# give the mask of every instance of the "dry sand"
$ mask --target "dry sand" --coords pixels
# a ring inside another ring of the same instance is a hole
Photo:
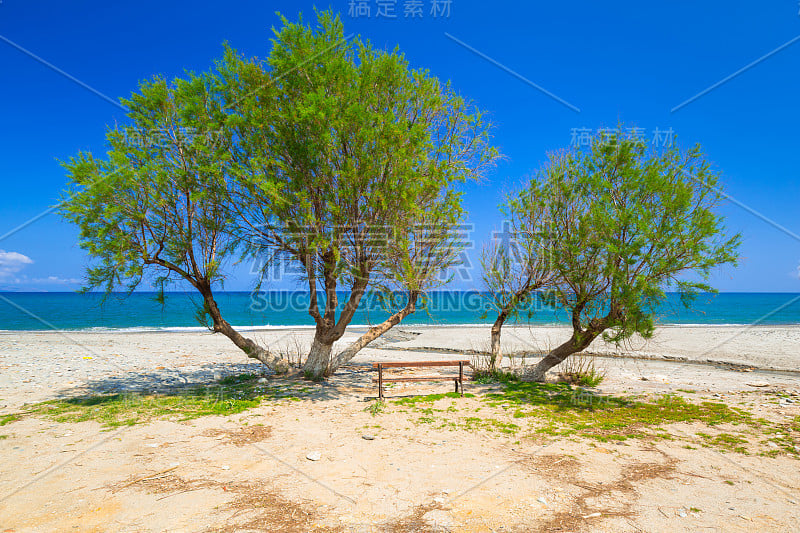
[[[301,384],[312,391],[301,401],[278,400],[230,417],[206,417],[190,421],[162,420],[111,431],[95,422],[65,423],[30,416],[0,427],[0,531],[700,531],[798,531],[800,517],[800,461],[786,454],[775,457],[719,451],[697,445],[696,432],[709,430],[698,424],[665,425],[674,440],[605,443],[586,439],[439,428],[418,422],[419,414],[390,402],[385,412],[374,417],[364,410],[375,393],[369,361],[443,359],[486,346],[487,328],[400,328],[362,353],[326,384]],[[161,391],[191,383],[209,383],[225,375],[262,371],[259,363],[246,359],[224,337],[197,333],[0,333],[0,415],[21,410],[28,403],[65,395],[132,390]],[[713,398],[781,424],[800,416],[800,374],[792,373],[800,359],[800,327],[710,328],[661,328],[650,342],[636,341],[624,350],[599,344],[591,348],[608,377],[598,389],[603,393],[650,394],[676,392],[695,402]],[[566,333],[558,328],[508,328],[504,337],[505,350],[534,353],[553,344]],[[264,345],[292,350],[308,342],[308,329],[254,333]],[[442,399],[433,406],[445,412],[454,401],[459,411],[454,417],[488,407],[479,398],[494,386],[469,384],[477,398]],[[390,397],[449,391],[452,384],[408,383],[389,389]],[[793,395],[794,402],[778,401],[778,394]],[[321,453],[318,462],[305,458],[313,451]]]

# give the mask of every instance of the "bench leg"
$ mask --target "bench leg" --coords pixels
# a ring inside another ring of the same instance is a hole
[[[454,379],[455,387],[455,392],[459,392],[459,382],[458,378],[456,378]]]
[[[384,398],[383,393],[382,372],[382,365],[378,365],[378,374],[379,372],[378,380],[378,384],[379,400],[381,400]]]

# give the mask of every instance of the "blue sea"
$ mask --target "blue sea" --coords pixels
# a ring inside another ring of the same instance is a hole
[[[46,330],[200,330],[203,326],[194,318],[201,298],[190,292],[168,292],[163,304],[157,301],[155,293],[111,294],[104,300],[102,294],[0,292],[0,331]],[[682,307],[676,294],[670,294],[658,314],[658,323],[666,325],[800,324],[800,293],[721,293],[700,296],[691,311]],[[313,326],[313,320],[307,313],[308,298],[306,292],[223,292],[215,296],[227,320],[234,325],[243,328],[275,328],[287,326]],[[494,317],[484,298],[477,292],[442,291],[431,294],[426,308],[406,318],[403,324],[426,325],[490,324]],[[377,295],[368,295],[363,301],[351,325],[367,325],[382,321],[388,314]],[[550,309],[536,309],[532,317],[525,316],[521,321],[536,324],[567,324],[565,316]],[[340,294],[340,304],[346,299],[347,294]]]

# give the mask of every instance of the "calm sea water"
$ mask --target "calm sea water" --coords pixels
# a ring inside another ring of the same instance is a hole
[[[164,305],[156,301],[154,293],[113,294],[103,302],[100,294],[54,293],[0,293],[0,330],[37,330],[168,329],[201,328],[194,315],[200,300],[194,293],[167,293]],[[700,296],[692,311],[683,309],[676,294],[671,294],[658,313],[660,324],[800,324],[800,293],[723,293]],[[253,296],[247,292],[225,292],[216,296],[226,320],[240,327],[313,326],[313,321],[307,312],[307,295],[303,292],[279,292],[263,293]],[[491,311],[483,318],[488,309],[485,300],[477,292],[440,292],[432,294],[428,308],[406,318],[404,324],[452,325],[457,324],[485,324],[493,320]],[[377,297],[366,297],[351,324],[359,325],[381,322],[387,315]],[[529,321],[541,324],[566,323],[566,319],[550,309],[539,309]]]

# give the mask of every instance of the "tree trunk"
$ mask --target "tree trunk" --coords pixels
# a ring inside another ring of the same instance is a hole
[[[505,321],[508,317],[508,313],[504,308],[499,314],[491,329],[491,345],[490,368],[491,370],[495,370],[501,366],[502,359],[501,336],[501,331]]]
[[[204,298],[208,312],[212,319],[213,323],[213,331],[216,333],[221,333],[227,337],[249,357],[257,359],[278,374],[286,374],[289,370],[289,363],[282,357],[277,356],[271,353],[266,349],[257,345],[254,341],[243,336],[237,331],[223,318],[209,287],[201,287],[199,289]]]
[[[570,339],[554,349],[533,367],[525,372],[525,379],[529,381],[544,382],[546,377],[546,373],[552,368],[561,363],[569,356],[584,349],[589,346],[599,333],[592,333],[585,331],[578,337],[574,332]]]
[[[332,359],[328,369],[329,375],[333,373],[342,365],[349,361],[362,349],[399,323],[407,316],[415,312],[415,307],[418,297],[418,293],[413,292],[409,294],[409,300],[406,306],[401,310],[395,313],[382,323],[372,327],[360,337]]]
[[[331,354],[333,343],[327,343],[320,339],[319,333],[316,333],[306,361],[303,368],[304,374],[307,378],[317,381],[329,375],[329,367],[331,360]]]

